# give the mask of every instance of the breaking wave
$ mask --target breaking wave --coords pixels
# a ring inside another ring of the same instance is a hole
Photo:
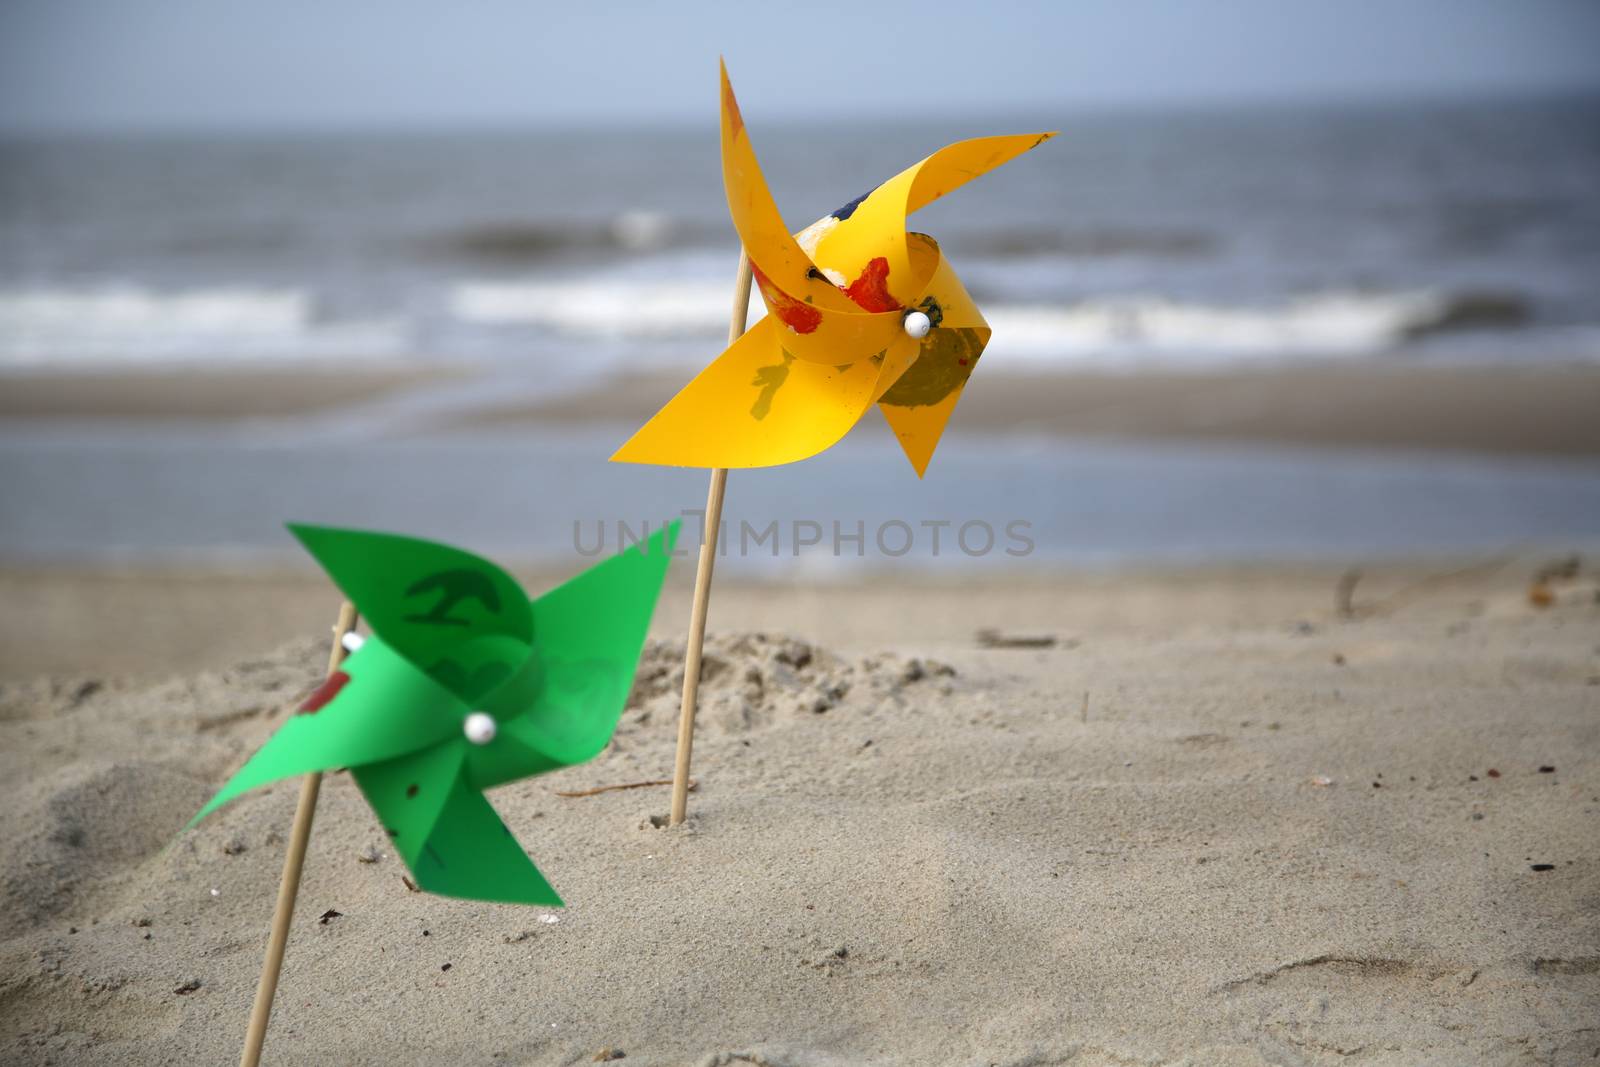
[[[710,336],[727,329],[730,287],[726,281],[629,281],[607,279],[582,282],[467,282],[456,287],[450,300],[451,311],[460,319],[478,324],[535,326],[578,337],[661,339]],[[760,312],[760,303],[755,301],[752,312]]]
[[[985,307],[985,315],[995,331],[994,351],[1044,359],[1140,354],[1234,357],[1376,354],[1438,332],[1479,328],[1514,328],[1528,320],[1528,307],[1514,295],[1464,293],[1452,296],[1422,293],[1328,293],[1304,296],[1270,307],[1214,305],[1143,296],[1097,298],[1070,304],[1028,303]],[[608,278],[574,282],[477,282],[458,285],[449,303],[453,314],[463,321],[487,325],[536,327],[576,338],[639,339],[714,338],[726,329],[728,289],[725,282],[630,280]]]
[[[409,348],[409,331],[399,319],[318,321],[311,294],[295,289],[222,288],[165,293],[134,286],[107,286],[84,290],[48,288],[0,290],[0,365],[19,366],[91,362],[227,361],[266,358],[353,358],[397,355]]]
[[[492,264],[535,263],[574,253],[634,253],[730,246],[726,224],[697,222],[651,210],[632,210],[601,219],[500,221],[440,233],[426,240],[426,246],[437,254]],[[1073,230],[1016,227],[965,232],[951,238],[967,254],[999,261],[1035,259],[1049,257],[1072,260],[1126,257],[1189,259],[1215,254],[1220,243],[1216,235],[1201,231],[1104,227]]]
[[[434,252],[459,259],[506,264],[528,263],[586,251],[636,253],[657,251],[670,247],[697,246],[712,236],[723,237],[721,231],[708,231],[659,212],[639,210],[620,213],[613,218],[588,221],[510,221],[477,226],[436,236],[426,243]]]
[[[984,312],[995,332],[995,348],[1014,354],[1047,358],[1069,355],[1180,355],[1240,358],[1303,355],[1374,355],[1441,332],[1482,328],[1512,328],[1523,325],[1530,315],[1525,303],[1514,296],[1466,293],[1453,296],[1419,292],[1382,294],[1326,293],[1299,297],[1271,307],[1221,306],[1150,297],[1108,298],[1055,308],[1035,305],[1000,305]]]
[[[295,288],[225,287],[168,292],[135,286],[0,289],[0,367],[83,364],[399,358],[420,355],[522,353],[541,336],[573,343],[609,342],[608,360],[658,364],[701,355],[726,336],[729,285],[691,257],[674,259],[675,273],[605,274],[579,280],[465,281],[426,295],[416,304],[363,317],[329,315],[310,291]],[[1201,363],[1383,354],[1445,332],[1478,331],[1485,344],[1500,345],[1508,330],[1532,330],[1527,304],[1512,293],[1350,293],[1318,293],[1263,306],[1216,304],[1140,295],[1091,298],[1069,303],[1040,300],[985,305],[985,315],[995,332],[991,353],[1034,364],[1181,362]],[[1567,354],[1586,358],[1594,347],[1592,339],[1568,347]],[[751,322],[765,311],[758,298],[751,305]]]
[[[1036,227],[986,230],[960,234],[959,241],[963,252],[993,259],[1030,259],[1047,256],[1088,259],[1124,256],[1160,259],[1187,259],[1206,256],[1217,252],[1220,242],[1216,235],[1196,230],[1167,230],[1106,227],[1076,230]]]

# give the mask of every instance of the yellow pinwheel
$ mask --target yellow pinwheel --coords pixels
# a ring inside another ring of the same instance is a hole
[[[730,346],[614,454],[615,461],[713,468],[771,467],[816,455],[841,439],[873,403],[878,404],[920,478],[990,335],[990,329],[931,237],[905,230],[907,215],[1047,140],[1053,133],[977,138],[945,147],[791,237],[762,175],[724,67],[721,85],[721,151],[725,187],[732,217],[769,314]]]

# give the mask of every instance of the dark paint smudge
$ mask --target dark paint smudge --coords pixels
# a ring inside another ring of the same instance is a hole
[[[457,661],[450,659],[441,659],[428,668],[427,672],[438,682],[469,701],[475,701],[499,686],[512,674],[512,666],[497,661],[480,664],[470,672]]]
[[[426,614],[407,615],[404,621],[435,625],[470,627],[472,622],[450,615],[451,609],[462,600],[478,600],[490,614],[499,614],[501,607],[498,593],[493,584],[485,575],[475,570],[461,568],[431,574],[412,584],[405,592],[405,598],[439,592],[440,598]]]
[[[875,187],[867,192],[850,201],[838,209],[831,213],[833,217],[841,221],[848,220],[862,203],[875,191]]]
[[[906,407],[927,406],[939,403],[965,384],[984,347],[985,339],[979,330],[968,328],[933,331],[923,341],[922,350],[916,361],[879,400],[881,404]]]

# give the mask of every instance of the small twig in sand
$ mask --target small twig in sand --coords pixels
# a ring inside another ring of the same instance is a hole
[[[1336,587],[1336,609],[1339,617],[1347,620],[1354,618],[1356,614],[1353,604],[1353,597],[1354,591],[1362,576],[1362,571],[1358,568],[1352,568],[1341,574]]]
[[[1533,580],[1534,584],[1550,584],[1556,582],[1572,581],[1578,577],[1581,567],[1581,558],[1575,554],[1545,564],[1538,569]]]
[[[627,790],[650,787],[673,785],[672,779],[664,779],[631,783],[610,785],[579,791],[556,791],[555,796],[566,798],[578,798],[592,796],[610,791]],[[697,787],[697,780],[691,779],[686,787],[688,791],[695,791]]]
[[[1377,604],[1371,611],[1388,613],[1407,601],[1445,586],[1459,582],[1469,581],[1487,577],[1502,569],[1512,562],[1514,556],[1506,555],[1454,570],[1426,576],[1401,588]]]
[[[1386,597],[1358,607],[1353,602],[1354,590],[1363,573],[1354,568],[1344,573],[1339,580],[1336,590],[1336,607],[1341,618],[1351,619],[1390,614],[1408,601],[1450,585],[1485,578],[1506,567],[1515,557],[1506,555],[1457,569],[1425,576],[1402,587]]]
[[[991,628],[978,630],[975,636],[977,642],[981,647],[999,649],[1009,649],[1050,648],[1056,646],[1057,638],[1053,635],[1008,635]]]
[[[1086,725],[1088,721],[1089,701],[1089,691],[1084,691],[1080,714],[1080,722]]]

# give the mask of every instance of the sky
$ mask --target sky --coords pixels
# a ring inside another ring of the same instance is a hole
[[[1593,0],[1056,0],[769,2],[546,3],[524,0],[0,0],[0,131],[275,130],[558,125],[700,120],[715,110],[716,57],[725,55],[742,99],[769,119],[1149,107],[1600,91],[1600,2]]]

